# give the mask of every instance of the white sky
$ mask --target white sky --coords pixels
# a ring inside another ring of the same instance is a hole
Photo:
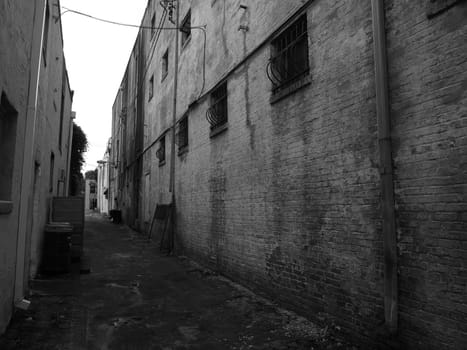
[[[89,146],[83,171],[92,170],[97,167],[97,161],[103,157],[111,131],[112,106],[120,84],[138,32],[137,28],[123,27],[99,22],[92,19],[68,12],[62,18],[65,57],[70,81],[71,89],[75,91],[72,109],[77,113],[76,123],[82,128],[88,139]],[[61,0],[61,6],[113,21],[140,25],[148,0]]]

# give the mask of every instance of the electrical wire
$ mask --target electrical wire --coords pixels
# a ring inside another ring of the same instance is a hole
[[[186,29],[186,27],[157,27],[147,26],[141,25],[131,24],[109,20],[98,17],[85,13],[75,10],[62,6],[65,11],[61,13],[61,16],[68,12],[77,14],[98,21],[105,23],[121,26],[136,28],[144,29],[161,30],[167,30]],[[200,29],[205,30],[205,26],[194,26],[189,29]]]
[[[101,22],[114,25],[134,28],[145,29],[158,30],[156,40],[153,45],[153,49],[149,58],[145,59],[148,63],[143,74],[143,79],[139,82],[137,92],[134,98],[135,100],[138,96],[138,91],[140,90],[149,70],[151,61],[155,51],[160,34],[162,30],[173,30],[188,29],[185,27],[164,27],[163,25],[169,10],[161,2],[161,6],[164,10],[164,13],[159,23],[158,27],[138,25],[109,20],[98,17],[62,6],[61,6],[65,11],[60,14],[60,17],[69,12]],[[200,99],[205,88],[206,80],[206,52],[207,40],[206,25],[201,26],[190,26],[189,29],[197,29],[202,31],[203,35],[203,81],[201,89],[197,99],[198,100]],[[141,152],[132,163],[144,155],[156,142],[158,138]]]

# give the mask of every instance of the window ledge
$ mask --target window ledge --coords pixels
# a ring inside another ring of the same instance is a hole
[[[178,152],[178,156],[181,156],[187,153],[188,151],[188,146],[184,146],[184,147],[179,148]]]
[[[161,167],[165,165],[166,164],[166,160],[161,161],[159,163],[159,167]]]
[[[210,134],[210,138],[212,138],[222,133],[226,130],[228,129],[228,123],[225,123],[213,129],[211,129]]]
[[[8,201],[0,200],[0,215],[6,214],[10,214],[12,211],[13,207],[13,203],[12,201]]]
[[[310,84],[311,84],[311,75],[307,74],[296,81],[287,87],[277,92],[272,94],[270,98],[270,103],[273,104],[286,97],[300,89]]]

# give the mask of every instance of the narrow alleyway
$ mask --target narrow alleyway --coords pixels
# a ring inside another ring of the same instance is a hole
[[[218,349],[343,349],[352,348],[331,337],[329,328],[320,329],[302,318],[278,308],[241,287],[200,267],[184,258],[168,257],[160,253],[155,243],[123,226],[116,226],[95,213],[87,216],[85,236],[85,253],[91,269],[89,274],[81,274],[77,271],[64,275],[52,277],[41,276],[32,283],[31,307],[28,311],[16,313],[8,330],[0,339],[0,349]]]

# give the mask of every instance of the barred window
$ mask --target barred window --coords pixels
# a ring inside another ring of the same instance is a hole
[[[47,55],[48,43],[49,29],[50,23],[49,25],[50,19],[49,1],[46,1],[46,6],[45,21],[43,31],[43,40],[42,53],[45,67],[47,64]]]
[[[183,151],[188,145],[188,116],[184,116],[179,122],[178,127],[178,132],[177,136],[178,144],[178,148],[179,152]]]
[[[55,157],[53,152],[52,151],[50,156],[50,160],[49,181],[49,192],[51,192],[53,191],[54,177],[54,169]]]
[[[151,38],[153,37],[156,31],[156,14],[154,13],[151,19]]]
[[[181,46],[184,47],[187,42],[191,39],[191,11],[190,9],[182,22],[180,30],[182,32],[181,37]]]
[[[13,178],[14,162],[17,127],[17,119],[18,113],[14,107],[12,106],[5,93],[6,92],[2,92],[0,102],[0,157],[1,161],[0,170],[0,201],[11,201],[12,194],[11,191]]]
[[[461,0],[428,0],[427,5],[426,14],[427,12],[427,17],[430,19],[445,12],[451,8],[455,5],[461,2]]]
[[[210,107],[207,112],[207,119],[210,124],[212,130],[226,124],[228,119],[227,94],[227,82],[223,82],[217,89],[211,93],[210,100]]]
[[[168,59],[169,50],[167,49],[162,58],[162,74],[161,81],[163,81],[168,74],[168,70],[169,58]]]
[[[166,155],[165,146],[165,136],[166,135],[162,136],[159,142],[159,148],[156,153],[156,155],[159,160],[159,164],[160,166],[165,164]]]
[[[272,94],[276,94],[291,86],[309,73],[308,46],[307,23],[306,14],[303,15],[277,37],[272,42],[271,56],[267,71],[269,78],[273,84]]]
[[[149,102],[152,98],[154,93],[154,75],[152,75],[149,81],[149,89],[148,93],[149,92],[148,100]]]

